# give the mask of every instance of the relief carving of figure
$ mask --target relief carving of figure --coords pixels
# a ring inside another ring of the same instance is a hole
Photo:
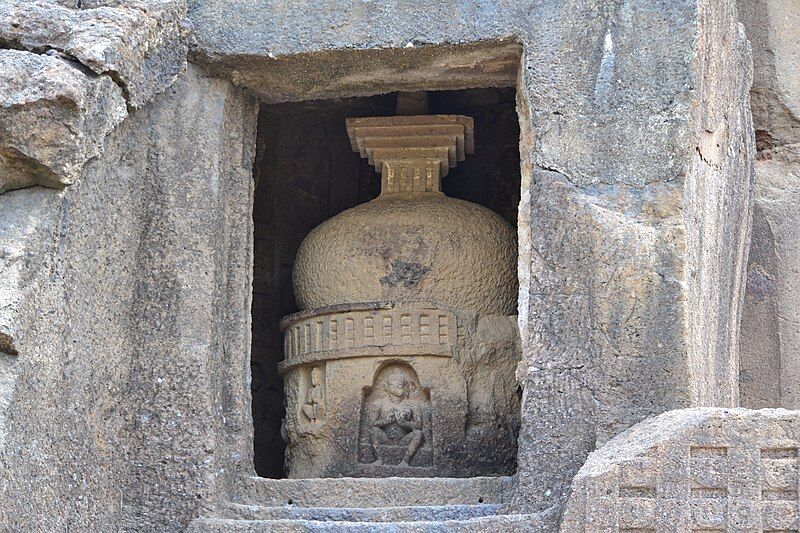
[[[401,467],[415,466],[412,463],[420,448],[425,447],[430,451],[429,401],[419,386],[414,371],[406,365],[393,364],[384,368],[377,376],[374,384],[366,398],[362,414],[362,462],[376,466],[385,464]],[[414,463],[418,466],[429,466],[429,457],[422,457]],[[387,457],[391,452],[395,452],[395,456]],[[369,461],[366,455],[371,455],[373,460]]]
[[[316,422],[324,416],[325,408],[324,390],[323,387],[324,374],[322,368],[318,367],[312,367],[310,374],[311,385],[307,393],[305,405],[302,405],[302,412],[309,421]]]

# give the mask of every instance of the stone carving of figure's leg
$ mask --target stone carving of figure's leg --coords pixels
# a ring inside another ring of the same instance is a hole
[[[414,455],[421,445],[424,437],[423,433],[420,429],[415,429],[409,434],[410,440],[405,456],[401,462],[398,466],[408,466]]]
[[[379,427],[373,427],[370,432],[370,443],[374,452],[376,459],[372,464],[375,465],[382,465],[382,460],[379,448],[379,444],[386,442],[387,438],[384,430]]]
[[[316,420],[316,412],[315,405],[307,403],[302,406],[302,411],[307,418],[312,421]]]

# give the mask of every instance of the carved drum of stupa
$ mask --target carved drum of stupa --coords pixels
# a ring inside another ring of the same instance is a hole
[[[347,119],[346,127],[353,147],[381,173],[381,196],[338,215],[315,228],[303,242],[297,254],[293,274],[295,296],[302,311],[282,319],[286,355],[279,368],[285,380],[286,408],[287,469],[289,477],[390,476],[469,476],[513,473],[515,466],[516,441],[519,425],[519,395],[514,373],[520,354],[515,312],[517,293],[515,232],[500,216],[481,206],[443,195],[440,180],[474,148],[472,118],[452,114]]]

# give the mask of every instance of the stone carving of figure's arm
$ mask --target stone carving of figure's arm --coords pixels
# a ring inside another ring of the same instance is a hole
[[[417,430],[422,429],[422,418],[421,413],[418,407],[413,407],[403,413],[402,416],[397,417],[397,422],[400,427],[409,430]]]
[[[324,412],[324,404],[321,387],[315,386],[309,390],[305,404],[302,407],[302,411],[310,421],[315,421],[323,416]]]

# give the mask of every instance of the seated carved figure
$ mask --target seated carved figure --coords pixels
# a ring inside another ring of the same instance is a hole
[[[324,401],[324,393],[322,384],[323,380],[323,373],[322,369],[318,367],[311,368],[311,387],[308,392],[306,402],[302,407],[302,412],[311,422],[315,422],[323,417],[325,408]]]
[[[419,403],[410,397],[411,393],[415,386],[402,371],[396,370],[389,375],[384,384],[385,394],[375,399],[371,414],[372,425],[369,429],[369,440],[375,455],[376,459],[372,464],[377,465],[384,464],[381,455],[380,445],[385,444],[398,443],[406,447],[405,453],[402,460],[398,466],[408,466],[415,454],[423,443],[425,436],[425,416]]]

